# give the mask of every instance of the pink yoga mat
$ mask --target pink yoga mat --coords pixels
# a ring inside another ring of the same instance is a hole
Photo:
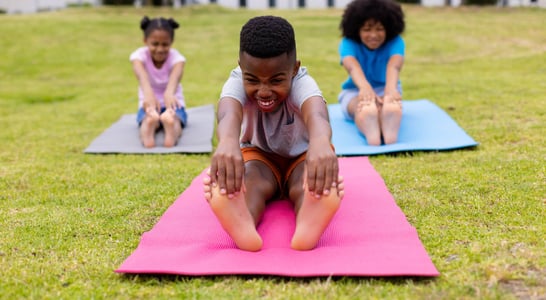
[[[369,162],[367,157],[339,158],[340,172],[345,177],[345,195],[340,208],[315,249],[308,251],[296,251],[289,247],[295,224],[293,209],[288,200],[272,202],[267,208],[258,229],[264,241],[263,249],[258,252],[247,252],[238,249],[219,224],[203,196],[202,187],[203,173],[197,177],[164,214],[151,231],[144,233],[137,248],[116,271],[120,273],[174,274],[195,276],[240,274],[289,276],[294,277],[329,276],[438,276],[439,274],[421,243],[414,227],[410,225],[390,194],[380,176]]]

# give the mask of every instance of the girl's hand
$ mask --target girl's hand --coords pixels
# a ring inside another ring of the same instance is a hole
[[[148,112],[149,107],[157,112],[158,112],[161,110],[161,106],[159,101],[153,96],[145,96],[143,104],[143,107],[146,112]]]
[[[178,102],[176,98],[173,94],[165,94],[164,96],[164,100],[165,108],[170,109],[168,108],[175,110],[179,108],[180,108],[180,104]]]

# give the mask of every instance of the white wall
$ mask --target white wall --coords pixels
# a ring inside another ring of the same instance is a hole
[[[84,4],[99,5],[102,3],[101,0],[0,0],[0,9],[5,11],[9,14],[20,14],[35,13],[41,11],[45,11],[56,10],[66,8],[68,4]]]
[[[299,0],[275,0],[275,8],[280,9],[295,9],[299,8]],[[269,0],[246,0],[246,8],[251,9],[269,9]],[[328,8],[328,0],[305,0],[306,8],[317,9],[321,9]],[[230,8],[239,8],[239,0],[217,0],[217,5],[224,6]],[[347,4],[353,0],[334,0],[334,8],[345,8]],[[206,4],[210,3],[210,0],[203,0],[199,3]]]
[[[223,6],[230,8],[239,8],[239,0],[217,0],[217,4]]]
[[[36,0],[19,0],[15,1],[11,0],[0,0],[0,9],[4,10],[6,13],[10,14],[33,13],[37,11],[38,9],[38,5]]]
[[[246,8],[251,9],[265,9],[269,8],[269,0],[247,0],[246,3]],[[237,5],[238,3],[240,1],[237,1]]]
[[[421,5],[428,7],[443,6],[444,6],[448,3],[447,2],[446,0],[421,0]]]
[[[333,0],[335,1],[334,6],[337,8],[342,8],[342,9],[346,8],[347,5],[351,2],[353,1],[351,0]]]
[[[326,0],[306,0],[305,5],[306,3],[306,8],[317,9],[327,8],[328,6],[328,1]]]

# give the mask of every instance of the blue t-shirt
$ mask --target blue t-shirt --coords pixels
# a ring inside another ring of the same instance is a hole
[[[405,48],[405,44],[403,40],[400,36],[396,36],[396,37],[372,51],[367,48],[363,43],[355,41],[345,37],[341,41],[339,46],[340,62],[342,63],[343,59],[348,56],[354,56],[360,64],[366,78],[370,85],[374,88],[384,87],[386,80],[386,70],[387,64],[391,56],[396,55],[404,56]],[[350,76],[346,81],[342,83],[342,89],[353,89],[357,88]],[[398,83],[400,86],[400,81]]]

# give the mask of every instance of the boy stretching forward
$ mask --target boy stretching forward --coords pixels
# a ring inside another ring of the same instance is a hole
[[[291,242],[291,248],[298,250],[309,250],[314,248],[337,210],[344,192],[341,178],[338,174],[338,161],[330,141],[331,133],[326,103],[317,85],[297,59],[293,27],[283,18],[271,16],[251,18],[243,27],[240,33],[239,67],[234,69],[224,85],[218,105],[217,148],[211,160],[210,175],[204,179],[204,195],[222,226],[241,250],[256,251],[261,249],[263,242],[256,229],[268,201],[287,197],[293,202],[296,215],[296,229]]]

